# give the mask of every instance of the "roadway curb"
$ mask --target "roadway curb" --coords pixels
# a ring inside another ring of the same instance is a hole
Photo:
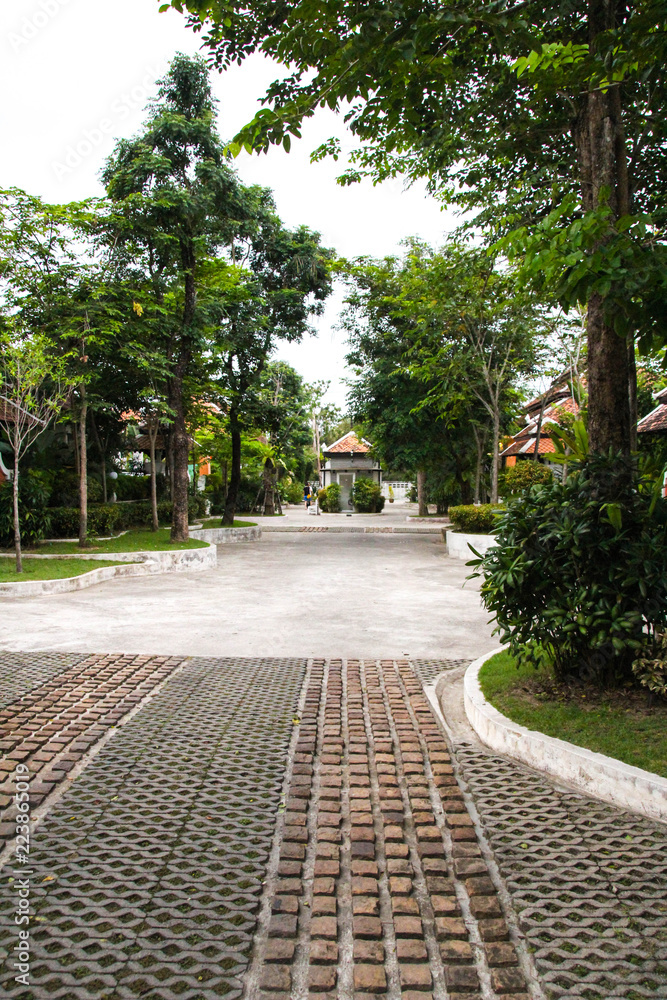
[[[652,819],[667,823],[667,779],[609,757],[526,728],[515,723],[496,710],[485,698],[479,683],[479,672],[484,663],[503,648],[499,648],[475,661],[468,667],[464,679],[464,705],[469,721],[483,743],[497,751],[568,784],[585,794]]]

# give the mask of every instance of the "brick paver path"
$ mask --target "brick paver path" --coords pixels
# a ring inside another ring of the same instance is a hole
[[[443,670],[462,665],[455,661],[329,661],[66,656],[59,654],[18,658],[14,673],[0,654],[0,722],[4,728],[5,775],[20,761],[33,769],[34,805],[66,788],[34,832],[32,852],[32,963],[30,988],[14,984],[10,962],[15,941],[13,863],[4,870],[0,943],[6,960],[0,981],[11,1000],[235,1000],[373,1000],[516,1000],[581,997],[587,1000],[667,998],[667,830],[556,787],[545,779],[472,745],[450,745],[422,689]],[[85,754],[117,724],[112,736],[91,760]],[[82,760],[88,764],[74,782],[66,774]]]

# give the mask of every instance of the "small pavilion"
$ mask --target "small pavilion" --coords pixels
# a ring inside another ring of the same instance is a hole
[[[325,488],[334,483],[338,483],[341,488],[341,510],[346,511],[353,509],[352,488],[357,478],[369,478],[381,486],[382,482],[382,470],[380,465],[371,455],[372,444],[364,439],[359,440],[355,432],[351,431],[330,445],[323,445],[324,464],[322,468],[322,487]]]

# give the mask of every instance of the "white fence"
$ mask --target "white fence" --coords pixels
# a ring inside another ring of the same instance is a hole
[[[382,495],[389,499],[389,487],[391,486],[395,501],[399,503],[405,503],[406,501],[408,492],[412,489],[413,484],[409,482],[390,482],[384,481],[382,484]]]

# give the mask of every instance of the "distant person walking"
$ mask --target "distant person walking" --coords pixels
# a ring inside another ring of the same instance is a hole
[[[306,509],[309,509],[312,497],[310,485],[306,484],[304,487],[304,500]]]

